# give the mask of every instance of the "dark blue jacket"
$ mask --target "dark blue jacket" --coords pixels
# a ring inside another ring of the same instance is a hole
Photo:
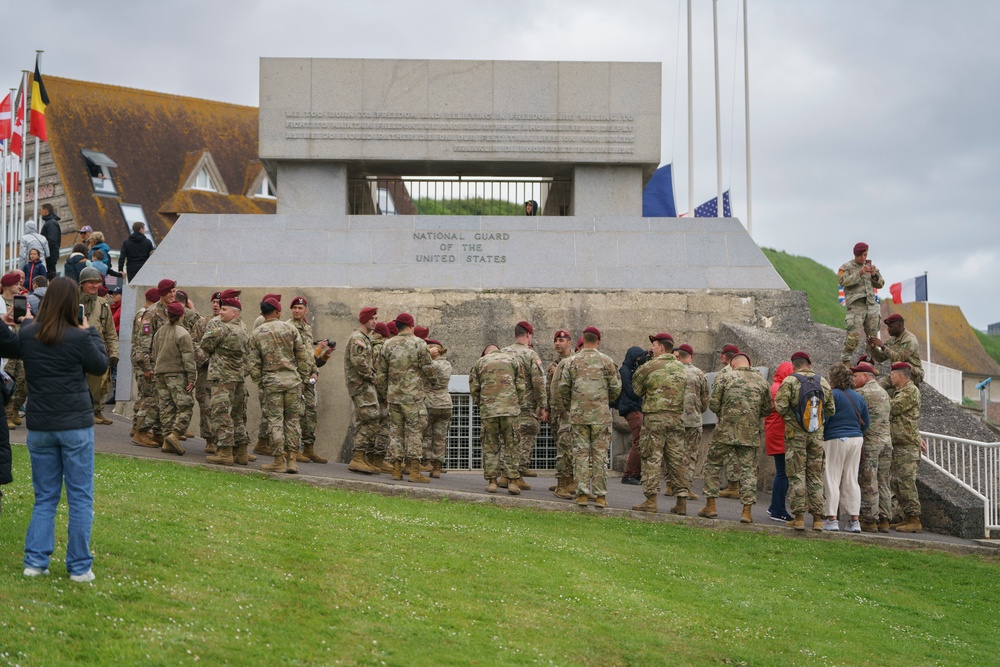
[[[9,441],[9,431],[5,420],[0,420],[0,485],[13,482],[12,471],[12,454]],[[0,356],[7,358],[19,358],[20,354],[17,335],[4,323],[0,320]]]
[[[642,408],[643,399],[634,393],[632,383],[633,367],[637,359],[647,352],[640,347],[634,346],[628,349],[623,365],[620,368],[620,376],[622,385],[622,389],[617,404],[617,408],[621,416],[624,417],[632,412],[641,412]]]
[[[824,440],[832,440],[840,438],[861,437],[870,425],[870,418],[866,402],[862,396],[852,389],[843,390],[834,388],[833,395],[836,411],[833,416],[824,421]],[[859,414],[864,423],[864,428],[859,424],[858,417]]]

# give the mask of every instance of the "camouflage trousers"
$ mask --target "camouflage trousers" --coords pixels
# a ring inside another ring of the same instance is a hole
[[[571,424],[574,477],[577,484],[577,493],[602,497],[607,496],[607,473],[606,466],[611,437],[611,424]]]
[[[270,445],[273,456],[281,456],[283,452],[298,452],[301,435],[300,423],[302,412],[301,386],[291,389],[275,387],[264,387],[263,392],[262,423],[266,424],[268,441]]]
[[[158,403],[159,419],[165,433],[172,432],[182,434],[186,432],[193,415],[194,399],[191,393],[186,391],[186,378],[183,373],[155,374],[155,381]]]
[[[248,396],[244,381],[237,382],[209,382],[211,419],[218,447],[235,447],[249,444],[249,437],[246,430],[246,405]]]
[[[23,361],[19,359],[8,359],[4,368],[9,375],[15,380],[16,384],[15,391],[8,406],[9,409],[16,410],[22,406],[27,398],[28,392],[24,368]]]
[[[147,379],[141,371],[134,372],[137,388],[136,398],[134,404],[134,413],[133,422],[137,430],[149,430],[153,428],[153,424],[149,416],[150,406],[156,404],[157,400],[155,388],[155,383],[151,380]]]
[[[316,407],[317,403],[316,385],[305,382],[302,390],[303,412],[301,419],[301,441],[303,445],[315,445],[316,437],[317,413]]]
[[[389,421],[388,408],[387,404],[379,404],[379,418],[377,430],[377,436],[374,442],[374,453],[377,455],[387,456],[388,448],[390,426]]]
[[[878,305],[868,305],[863,299],[848,305],[845,322],[847,331],[842,354],[842,361],[851,361],[856,348],[860,342],[865,341],[867,350],[867,337],[878,334],[881,326],[880,310]]]
[[[703,471],[703,476],[705,481],[704,494],[706,498],[714,498],[719,497],[720,477],[723,467],[727,461],[732,461],[737,470],[737,475],[729,480],[740,482],[740,498],[743,505],[751,505],[756,503],[757,473],[756,459],[759,447],[733,443],[718,443],[713,441],[710,445],[705,465]]]
[[[423,456],[425,460],[444,462],[447,448],[447,438],[451,421],[451,410],[447,408],[427,408],[428,417],[423,442]]]
[[[104,401],[106,394],[109,373],[106,371],[103,375],[87,375],[87,381],[92,399],[95,414],[103,409]]]
[[[900,445],[892,444],[891,481],[892,495],[902,511],[907,515],[918,516],[922,513],[916,483],[921,453],[919,445]]]
[[[481,444],[482,442],[484,476],[486,480],[496,479],[502,473],[506,478],[518,477],[517,460],[513,455],[516,450],[516,435],[514,426],[519,417],[506,417],[482,418]]]
[[[364,400],[359,397],[352,397],[355,432],[354,439],[354,449],[363,449],[366,454],[370,456],[376,453],[376,446],[383,415],[379,405],[359,405],[357,401]]]
[[[268,441],[270,436],[269,433],[270,433],[267,421],[262,415],[258,429],[258,439],[261,440]],[[259,388],[258,390],[259,404],[263,415],[265,404],[265,394],[263,390]]]
[[[684,439],[688,459],[687,472],[687,479],[689,492],[692,487],[695,477],[695,470],[698,458],[703,432],[703,427],[685,427]],[[727,479],[731,479],[728,476],[727,470]]]
[[[816,516],[822,516],[825,510],[825,499],[823,482],[824,474],[824,452],[822,432],[806,433],[797,429],[793,430],[786,424],[785,435],[786,457],[786,472],[788,479],[787,501],[791,513],[796,515],[808,512]]]
[[[529,468],[534,452],[536,441],[540,428],[539,420],[532,411],[522,410],[518,420],[516,430],[516,435],[518,443],[519,455],[515,457],[519,471],[523,471]]]
[[[389,403],[389,416],[390,424],[388,450],[388,460],[394,462],[420,458],[423,434],[427,423],[427,411],[424,404],[403,404]]]
[[[861,518],[867,521],[873,521],[883,518],[891,518],[891,469],[893,448],[887,438],[882,440],[865,438],[862,448],[862,459],[859,471],[859,483],[861,490]]]
[[[574,475],[572,451],[572,430],[568,414],[564,412],[560,415],[550,416],[550,423],[556,447],[556,475],[560,477],[572,479]]]
[[[200,424],[200,436],[205,439],[217,437],[215,425],[212,417],[213,413],[211,388],[207,378],[208,367],[206,365],[198,368],[198,372],[194,390],[194,396],[199,408]]]
[[[659,493],[661,472],[665,471],[667,482],[678,497],[687,497],[689,491],[687,446],[684,427],[674,415],[662,412],[644,413],[640,441],[640,453],[642,461],[642,487],[646,497],[654,497]]]

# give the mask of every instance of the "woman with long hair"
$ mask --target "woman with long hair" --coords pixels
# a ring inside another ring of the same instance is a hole
[[[55,516],[64,483],[68,507],[68,539],[66,547],[66,567],[72,581],[87,582],[94,580],[89,543],[93,518],[94,440],[94,411],[86,374],[102,375],[107,369],[109,360],[100,334],[84,320],[78,322],[79,292],[75,281],[60,276],[51,282],[36,318],[21,326],[18,336],[29,389],[26,414],[28,432],[26,440],[30,457],[35,501],[25,540],[24,576],[46,575],[55,543]]]

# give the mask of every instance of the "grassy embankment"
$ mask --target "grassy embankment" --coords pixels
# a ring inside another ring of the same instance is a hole
[[[21,548],[32,502],[26,449],[15,445],[15,483],[6,487],[0,533],[0,665],[138,664],[573,665],[882,665],[991,664],[996,657],[996,600],[1000,598],[1000,563],[972,557],[897,551],[808,535],[787,537],[736,530],[714,530],[584,514],[556,513],[388,497],[317,488],[265,478],[99,454],[97,461],[94,584],[69,583],[63,563],[53,560],[50,577],[21,577]],[[60,509],[55,559],[64,558],[66,506]]]
[[[801,290],[807,293],[813,320],[820,323],[843,329],[845,325],[845,311],[838,301],[838,285],[836,272],[806,257],[791,255],[785,252],[767,248],[761,248],[765,255],[791,290]]]

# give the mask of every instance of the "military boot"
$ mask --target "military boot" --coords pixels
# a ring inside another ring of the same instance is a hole
[[[284,472],[286,469],[286,461],[283,453],[273,457],[273,463],[261,465],[261,470],[267,472]]]
[[[606,496],[600,496],[595,499],[594,503],[596,508],[601,509],[605,509],[609,506],[607,501]]]
[[[433,464],[428,460],[421,460],[419,464],[419,470],[422,472],[430,472],[433,468]]]
[[[205,438],[205,445],[204,452],[210,454],[216,454],[216,438],[210,436]]]
[[[523,476],[516,479],[520,490],[532,490],[530,485]]]
[[[299,464],[300,463],[310,462],[310,459],[306,456],[304,452],[299,450],[295,450],[296,460]]]
[[[258,438],[258,439],[252,450],[252,453],[260,455],[271,456],[270,444],[268,439],[264,438]]]
[[[921,533],[923,532],[921,520],[919,515],[907,515],[904,522],[896,526],[895,531],[903,533]]]
[[[410,471],[408,481],[412,482],[429,483],[431,478],[422,475],[420,468],[420,461],[416,458],[410,459]]]
[[[537,477],[537,472],[530,469],[525,469],[525,470],[521,472],[522,479],[524,477]]]
[[[391,465],[393,466],[392,475],[392,479],[400,482],[403,478],[402,467],[402,461],[396,461]]]
[[[499,488],[508,488],[508,483],[509,481],[507,477],[502,474],[498,480],[497,484]]]
[[[862,519],[860,524],[862,532],[873,533],[878,533],[878,522],[875,520],[870,520]]]
[[[717,518],[716,499],[711,497],[706,499],[706,505],[698,512],[698,516],[709,518]]]
[[[821,515],[817,515],[813,514],[813,522],[812,529],[815,531],[823,531],[822,526],[823,518]]]
[[[372,459],[371,466],[383,472],[392,473],[393,469],[392,465],[385,461],[385,458],[383,454],[375,454]]]
[[[878,526],[878,532],[883,533],[889,533],[890,527],[889,520],[884,517],[879,520]]]
[[[250,459],[247,449],[248,449],[247,443],[242,445],[237,445],[234,449],[233,457],[236,464],[246,466]]]
[[[587,494],[578,494],[575,499],[575,504],[583,507],[587,507],[589,499]]]
[[[520,484],[523,478],[517,478],[515,479],[510,479],[508,486],[508,493],[511,495],[520,495],[521,491]]]
[[[142,430],[136,432],[132,439],[132,443],[142,447],[153,448],[157,448],[160,446],[153,440],[152,433],[146,430]]]
[[[664,488],[663,495],[666,496],[673,496],[674,492],[671,485],[667,484],[666,484]]]
[[[490,493],[497,493],[497,482],[496,478],[492,478],[488,480],[488,484],[485,490]]]
[[[161,450],[162,451],[170,453],[175,453],[182,456],[185,452],[184,448],[181,446],[179,438],[180,434],[176,432],[170,432],[165,438]]]
[[[348,470],[355,472],[366,474],[378,474],[378,470],[370,466],[364,459],[364,451],[361,449],[354,449],[351,461],[349,463]]]
[[[160,433],[153,432],[151,436],[152,441],[158,446],[162,446],[164,443],[164,435]]]
[[[286,469],[285,472],[289,474],[298,474],[297,459],[298,450],[285,450]]]
[[[182,436],[182,440],[192,439],[197,436],[189,431],[185,431]]]
[[[671,513],[679,515],[684,516],[686,515],[687,507],[687,497],[677,496],[675,505],[670,509]]]
[[[700,498],[699,497],[693,490],[689,489],[687,498],[690,500],[697,500]]]
[[[434,461],[432,464],[432,469],[429,475],[433,478],[440,478],[441,474],[442,464],[440,461]]]
[[[753,524],[753,519],[751,511],[753,505],[749,504],[744,504],[742,513],[740,518],[740,522],[742,523]]]
[[[799,513],[794,515],[794,518],[786,522],[786,525],[795,529],[796,530],[805,531],[804,518],[803,514]]]
[[[729,482],[728,487],[719,493],[719,497],[730,498],[740,498],[739,482]]]
[[[647,496],[643,503],[632,506],[631,510],[636,511],[655,513],[658,512],[658,505],[656,495],[651,496]]]
[[[315,463],[322,464],[328,463],[328,459],[320,456],[315,452],[315,443],[304,443],[303,448],[303,453],[308,460]],[[375,469],[377,474],[378,469]]]
[[[138,430],[136,425],[134,422],[130,430],[129,437],[131,438],[135,436]]]
[[[565,488],[566,488],[567,493],[571,494],[572,496],[576,496],[577,485],[575,481],[570,477],[569,482]]]
[[[206,462],[228,466],[234,465],[233,448],[220,446],[214,454],[206,457]]]

